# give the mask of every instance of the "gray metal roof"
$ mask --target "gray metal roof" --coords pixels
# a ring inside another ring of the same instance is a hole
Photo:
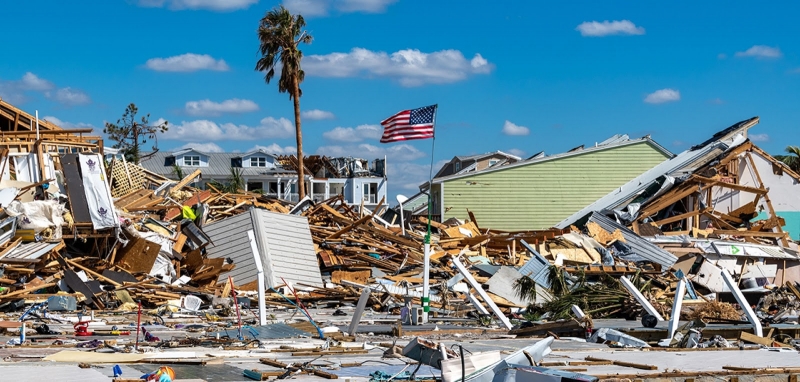
[[[589,222],[595,222],[608,232],[613,232],[619,228],[628,246],[638,255],[654,263],[661,264],[663,271],[671,268],[677,260],[676,256],[659,247],[647,240],[641,237],[626,227],[607,217],[594,211],[589,218]]]
[[[208,156],[209,162],[208,167],[190,167],[182,166],[184,174],[188,174],[197,169],[200,169],[204,178],[223,179],[230,177],[231,173],[231,159],[238,158],[254,153],[252,152],[244,154],[242,153],[201,153]],[[159,151],[149,158],[139,164],[146,169],[160,175],[171,178],[175,178],[174,166],[165,166],[165,159],[176,154],[174,153]],[[269,176],[274,176],[282,174],[289,176],[296,176],[296,172],[292,170],[284,169],[280,167],[275,168],[238,167],[244,177]]]

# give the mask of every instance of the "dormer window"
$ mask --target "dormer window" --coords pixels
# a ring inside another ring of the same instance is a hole
[[[197,167],[201,166],[200,165],[200,156],[196,155],[187,155],[183,157],[184,166]]]
[[[495,165],[500,161],[496,159],[491,159],[493,160],[489,160],[489,167],[491,167]]]
[[[456,162],[454,166],[455,166],[455,172],[457,172],[461,170],[461,162]]]
[[[265,167],[267,166],[265,157],[251,157],[250,160],[250,167]]]

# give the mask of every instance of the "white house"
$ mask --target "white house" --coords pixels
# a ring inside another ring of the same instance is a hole
[[[297,173],[293,164],[293,157],[277,156],[262,150],[256,150],[245,153],[214,153],[189,148],[172,152],[158,152],[147,160],[142,161],[141,165],[150,171],[172,179],[177,179],[200,168],[202,174],[193,186],[200,188],[213,181],[225,183],[232,177],[234,171],[242,177],[246,190],[257,192],[285,200],[296,202],[298,198],[297,189]],[[310,156],[305,159],[305,167],[309,169],[305,175],[306,189],[309,197],[318,202],[342,194],[346,203],[353,206],[359,206],[363,204],[365,208],[374,208],[381,199],[386,197],[388,188],[385,167],[385,159],[376,159],[371,163],[363,159],[347,157],[343,158],[331,158],[316,156]]]

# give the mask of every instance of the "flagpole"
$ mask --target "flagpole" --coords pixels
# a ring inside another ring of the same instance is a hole
[[[435,136],[436,128],[435,129],[436,116],[438,109],[438,104],[435,105],[433,120],[433,131],[431,155],[431,165],[429,170],[428,213],[427,231],[424,240],[424,257],[423,280],[422,306],[423,310],[422,319],[422,323],[428,323],[430,307],[430,263],[431,225],[433,202],[432,179],[432,173],[434,162]]]

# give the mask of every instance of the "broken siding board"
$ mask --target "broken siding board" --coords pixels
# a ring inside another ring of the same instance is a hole
[[[203,229],[215,244],[205,247],[209,258],[231,258],[234,262],[235,268],[229,272],[225,272],[219,275],[218,281],[224,281],[230,274],[237,283],[246,283],[257,279],[257,270],[246,231],[253,229],[253,223],[249,213],[244,213],[206,225]]]
[[[270,287],[283,283],[282,276],[288,283],[302,283],[315,286],[322,286],[321,276],[312,238],[310,232],[307,218],[303,216],[280,214],[258,209],[253,209],[254,219],[258,228],[257,239],[260,243],[259,248],[267,277],[267,282]]]
[[[443,220],[453,217],[467,219],[467,208],[478,216],[482,227],[497,230],[520,230],[549,228],[571,214],[594,202],[625,183],[667,159],[666,155],[645,142],[526,165],[522,165],[445,181],[444,193]]]

